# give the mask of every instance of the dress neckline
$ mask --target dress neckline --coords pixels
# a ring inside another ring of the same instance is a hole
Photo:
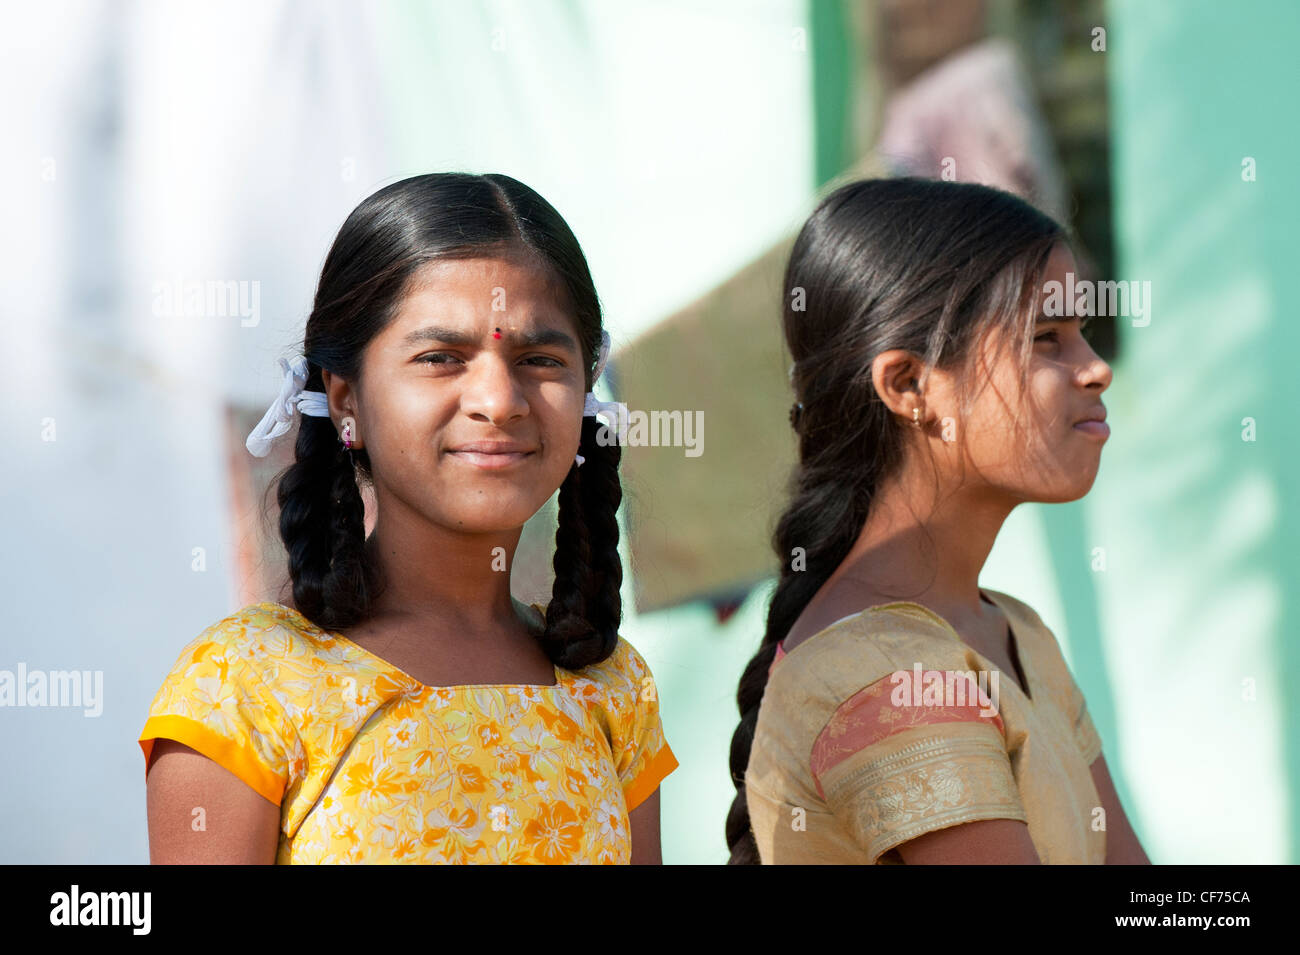
[[[398,675],[423,691],[444,692],[457,692],[483,690],[558,691],[564,682],[564,672],[552,662],[552,667],[556,682],[550,685],[534,684],[481,684],[435,685],[424,684],[400,668],[338,632],[324,630],[296,609],[283,604],[268,601],[257,605],[276,609],[292,617],[301,628],[343,643],[380,667]],[[529,604],[542,615],[545,620],[545,608],[539,604]]]
[[[998,669],[992,662],[965,643],[947,620],[929,608],[913,601],[895,601],[876,605],[839,619],[801,642],[791,651],[785,651],[782,642],[777,644],[777,654],[772,666],[835,627],[847,621],[856,619],[870,612],[899,612],[904,608],[914,608],[942,626],[945,631],[991,668]],[[998,601],[981,588],[980,595],[983,600],[1002,611],[1008,622],[1010,656],[1019,681],[1011,681],[1017,690],[1032,704],[1033,700],[1027,665],[1022,658],[1012,619],[1020,623],[1020,618],[1007,606]]]

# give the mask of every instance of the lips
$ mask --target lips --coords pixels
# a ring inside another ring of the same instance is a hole
[[[519,443],[503,441],[479,441],[466,444],[450,449],[451,452],[471,452],[485,454],[510,454],[519,453],[523,454],[530,453],[535,449]]]
[[[465,444],[455,448],[449,449],[447,453],[455,459],[484,470],[495,470],[510,467],[528,459],[536,449],[515,442],[499,441],[479,441]]]
[[[1073,424],[1073,429],[1098,437],[1104,438],[1109,436],[1111,428],[1105,423],[1106,413],[1105,407],[1096,410]]]

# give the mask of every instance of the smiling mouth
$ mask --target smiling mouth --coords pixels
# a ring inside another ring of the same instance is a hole
[[[496,470],[508,468],[518,464],[533,456],[534,452],[498,452],[458,451],[454,450],[447,453],[452,456],[475,467],[485,470]]]

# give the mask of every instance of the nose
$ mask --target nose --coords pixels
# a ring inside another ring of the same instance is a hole
[[[1085,387],[1099,386],[1099,392],[1103,392],[1110,386],[1113,376],[1113,372],[1110,365],[1099,356],[1088,346],[1088,352],[1089,358],[1085,361],[1080,371],[1080,380]]]
[[[461,409],[474,418],[500,426],[513,419],[527,414],[529,406],[508,362],[500,356],[486,351],[476,357],[471,363],[467,373],[463,378],[464,386],[461,398]]]

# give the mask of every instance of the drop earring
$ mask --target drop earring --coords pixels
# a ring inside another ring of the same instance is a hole
[[[353,427],[355,423],[354,419],[350,416],[342,419],[342,436],[341,440],[347,450],[351,451],[353,447]]]

